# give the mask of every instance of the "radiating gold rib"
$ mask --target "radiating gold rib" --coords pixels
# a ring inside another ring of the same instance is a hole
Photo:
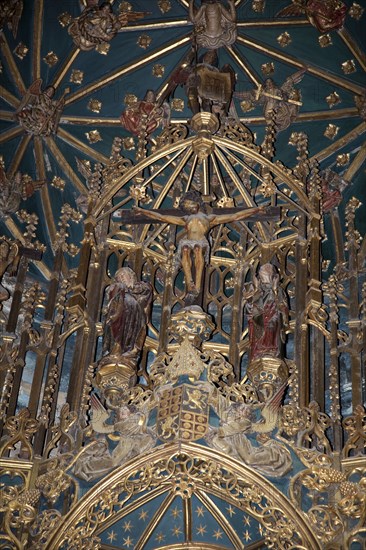
[[[85,195],[87,192],[86,188],[78,177],[73,170],[59,149],[52,137],[46,137],[45,140],[47,146],[65,174],[72,182],[81,194]]]
[[[97,535],[104,531],[108,529],[114,524],[124,517],[132,513],[139,508],[146,505],[150,502],[164,493],[168,491],[168,487],[164,486],[159,486],[158,488],[152,489],[148,492],[137,498],[132,502],[123,506],[119,511],[111,515],[111,517],[107,519],[98,527],[97,527],[95,532]]]
[[[216,176],[217,175],[224,197],[228,197],[228,194],[225,186],[224,181],[222,178],[222,175],[217,162],[215,155],[211,155],[211,160],[212,160],[215,171]]]
[[[316,153],[312,158],[312,160],[316,158],[319,162],[330,156],[340,149],[342,148],[364,133],[366,130],[366,122],[362,122],[362,123],[352,130],[350,132],[333,143],[328,147]]]
[[[366,70],[366,56],[365,54],[354,40],[347,30],[343,28],[337,31],[340,36],[358,62],[361,66],[364,72]]]
[[[344,178],[349,181],[351,181],[353,177],[362,165],[365,160],[366,156],[366,143],[364,143],[354,159],[346,171],[344,175]]]
[[[85,87],[72,94],[66,98],[66,104],[72,103],[81,99],[87,95],[111,83],[122,76],[127,74],[146,65],[156,59],[166,54],[179,48],[190,41],[190,36],[186,36],[178,40],[173,40],[167,44],[155,50],[148,55],[144,54],[141,58],[122,67],[97,80]]]
[[[75,148],[86,154],[90,156],[94,159],[106,165],[109,161],[108,157],[107,157],[85,144],[81,141],[59,126],[57,134],[60,138],[67,142]]]
[[[18,240],[23,244],[25,244],[23,234],[21,230],[16,226],[15,222],[10,218],[5,219],[5,223],[8,229],[14,237],[14,238]],[[38,261],[34,261],[34,265],[40,272],[44,276],[46,280],[51,280],[51,272],[44,262],[40,260]]]
[[[193,152],[192,147],[188,147],[184,154],[167,181],[156,200],[152,208],[158,209],[161,205],[178,175],[182,171],[184,166],[185,166]],[[141,233],[140,241],[142,242],[146,237],[147,232],[150,224],[147,224]]]
[[[151,536],[154,530],[157,526],[164,515],[175,498],[175,494],[170,492],[164,500],[153,516],[149,524],[138,541],[133,550],[142,550]]]
[[[202,490],[196,489],[195,495],[205,507],[225,532],[228,537],[233,545],[237,550],[244,549],[245,547],[240,536],[237,533],[231,525],[229,520],[212,500]]]
[[[299,18],[295,19],[287,20],[285,19],[267,20],[239,21],[237,23],[237,28],[254,28],[259,27],[257,28],[268,27],[287,27],[303,25],[308,27],[310,24],[308,20],[304,18]]]
[[[18,126],[11,128],[1,133],[0,134],[0,143],[4,143],[14,138],[23,133],[23,129],[19,126]]]
[[[56,227],[54,221],[54,217],[52,209],[47,185],[43,185],[40,191],[43,210],[47,229],[51,242],[54,243],[56,236]],[[47,178],[44,164],[44,160],[42,138],[38,136],[34,136],[34,148],[37,172],[37,177],[41,180],[46,180]]]
[[[198,160],[198,158],[197,154],[194,154],[194,158],[193,159],[191,168],[187,182],[185,190],[186,193],[189,190],[191,183],[193,179],[194,174]]]
[[[174,161],[181,153],[180,149],[171,157],[167,156],[167,162],[166,162],[157,170],[143,182],[143,187],[147,187],[150,183],[153,180],[162,172],[172,163],[174,163]]]
[[[56,89],[59,86],[65,75],[77,57],[80,52],[80,48],[73,47],[68,56],[60,68],[55,77],[52,83],[52,84]]]
[[[41,51],[42,31],[42,27],[44,7],[44,0],[35,0],[34,5],[34,17],[33,40],[33,50],[32,67],[33,81],[41,77]]]
[[[26,88],[11,51],[5,36],[2,31],[0,34],[0,47],[5,59],[9,66],[9,72],[15,83],[21,95],[24,95],[26,91]]]
[[[27,134],[23,135],[19,144],[15,152],[11,162],[8,169],[8,175],[13,176],[18,169],[21,161],[23,157],[28,145],[31,140],[31,135]]]
[[[161,20],[152,22],[131,24],[123,28],[118,32],[123,33],[127,33],[131,31],[136,32],[136,31],[145,32],[152,31],[160,29],[174,28],[181,27],[185,27],[192,24],[186,19],[181,19],[177,20]]]
[[[0,120],[9,121],[14,121],[14,112],[10,111],[0,110]]]
[[[349,108],[328,110],[324,111],[310,112],[300,112],[297,116],[296,120],[292,123],[295,124],[301,122],[310,122],[322,120],[334,120],[338,119],[347,118],[359,117],[358,110],[354,107]],[[262,116],[254,116],[252,117],[240,117],[240,121],[244,124],[266,124],[266,119]]]
[[[305,64],[297,59],[298,58],[282,52],[264,44],[241,35],[238,35],[237,42],[253,49],[264,53],[300,69],[304,68]],[[359,85],[327,72],[327,71],[318,67],[306,63],[307,72],[309,73],[350,91],[356,93],[362,94],[363,88]]]
[[[17,98],[6,89],[2,86],[0,86],[0,95],[5,101],[16,109],[19,105],[21,101]]]
[[[120,118],[116,118],[108,117],[104,118],[100,117],[95,117],[89,116],[91,117],[81,116],[69,116],[65,114],[61,116],[60,120],[60,124],[83,125],[99,125],[108,127],[109,126],[114,126],[121,127],[121,123]]]
[[[245,74],[247,74],[250,79],[255,85],[255,86],[259,87],[262,81],[261,77],[254,70],[249,64],[244,57],[239,55],[238,50],[231,46],[226,48],[227,50],[235,61],[240,67]]]

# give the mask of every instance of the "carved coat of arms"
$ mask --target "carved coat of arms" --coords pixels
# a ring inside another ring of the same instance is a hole
[[[168,441],[176,440],[189,441],[197,440],[205,436],[208,430],[208,414],[209,410],[208,397],[208,392],[196,386],[183,384],[178,387],[163,390],[161,395],[158,409],[157,426],[158,436],[161,440]]]

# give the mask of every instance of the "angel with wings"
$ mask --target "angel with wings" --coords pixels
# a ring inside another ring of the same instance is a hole
[[[42,91],[42,79],[36,79],[26,92],[15,114],[19,123],[28,134],[46,136],[56,133],[64,105],[65,100],[64,97],[69,90],[67,87],[59,100],[54,100],[55,90],[54,86],[48,86]]]
[[[287,385],[287,381],[278,390],[265,404],[227,403],[221,403],[220,420],[220,427],[211,433],[208,442],[211,446],[233,457],[241,459],[245,463],[267,476],[278,477],[285,475],[292,467],[292,459],[290,453],[286,447],[268,436],[277,426],[282,398]],[[255,408],[261,408],[261,418],[258,422],[254,422]],[[256,435],[255,441],[250,440],[249,435]]]
[[[23,8],[23,0],[7,0],[0,2],[0,30],[7,25],[12,32],[14,39],[16,36],[19,23],[22,14]]]
[[[87,0],[85,8],[79,17],[75,18],[68,28],[68,32],[72,37],[75,45],[84,51],[90,51],[101,45],[108,43],[113,39],[121,28],[127,25],[129,21],[140,19],[147,14],[140,12],[122,12],[118,15],[114,14],[111,3],[109,2],[103,2],[99,7],[99,0]]]
[[[273,79],[269,78],[256,89],[243,92],[234,92],[234,97],[247,101],[249,105],[263,105],[263,114],[267,123],[274,119],[277,131],[282,131],[289,127],[296,119],[301,105],[301,92],[294,87],[303,79],[306,68],[303,68],[287,78],[281,86],[277,85]]]
[[[346,5],[341,0],[292,0],[292,4],[281,10],[277,15],[279,17],[297,17],[301,15],[305,15],[309,21],[320,33],[324,34],[332,30],[336,30],[343,27],[348,9]]]
[[[93,441],[87,445],[84,453],[80,455],[74,466],[74,474],[87,481],[96,479],[107,473],[112,469],[119,466],[131,458],[150,449],[155,445],[156,439],[151,431],[147,426],[147,411],[138,410],[132,406],[122,405],[116,410],[115,419],[111,420],[112,413],[106,409],[97,396],[94,393],[91,397],[91,426],[96,435]],[[110,452],[108,439],[118,444]],[[102,436],[100,434],[106,434],[108,438]]]

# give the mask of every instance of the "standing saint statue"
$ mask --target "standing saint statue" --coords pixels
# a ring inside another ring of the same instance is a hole
[[[109,286],[108,296],[109,300],[107,308],[106,325],[107,329],[104,344],[105,350],[111,347],[111,355],[124,358],[131,361],[132,363],[136,363],[144,342],[146,335],[146,329],[152,301],[152,288],[149,283],[138,281],[135,273],[130,267],[122,267],[115,273],[114,282]]]
[[[214,49],[225,46],[229,46],[235,41],[237,36],[236,23],[236,12],[234,0],[228,0],[228,9],[223,5],[221,1],[217,0],[202,0],[200,8],[196,8],[194,0],[190,0],[189,5],[189,17],[195,27],[195,38],[198,46],[209,49]]]
[[[243,294],[246,301],[246,311],[248,319],[250,348],[250,360],[251,362],[261,357],[267,356],[276,357],[281,357],[282,353],[282,345],[284,342],[283,325],[286,325],[288,321],[288,307],[285,293],[279,285],[279,276],[276,269],[272,264],[266,263],[260,267],[257,278],[255,277],[248,291]]]
[[[184,227],[186,232],[186,238],[180,240],[177,252],[177,265],[182,267],[184,274],[186,288],[188,292],[198,295],[201,290],[204,266],[208,263],[210,250],[210,246],[207,236],[211,229],[216,225],[245,220],[245,219],[265,210],[261,207],[248,208],[228,214],[216,215],[209,215],[204,212],[202,198],[199,192],[195,191],[188,191],[181,199],[179,205],[186,214],[182,216],[180,215],[163,214],[162,212],[153,211],[136,207],[134,212],[141,213],[154,220]],[[195,271],[195,276],[193,275],[192,264],[193,259]]]

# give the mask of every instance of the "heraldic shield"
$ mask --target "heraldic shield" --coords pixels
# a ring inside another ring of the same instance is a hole
[[[231,74],[228,72],[221,72],[217,70],[211,70],[206,67],[198,66],[197,71],[199,77],[198,92],[200,97],[221,103],[226,103],[231,100],[232,90],[232,85]]]
[[[158,412],[157,425],[158,435],[161,440],[168,441],[177,440],[192,441],[197,440],[205,436],[208,430],[208,414],[209,410],[208,397],[208,392],[203,390],[196,386],[184,384],[181,386],[164,390],[160,398]]]

